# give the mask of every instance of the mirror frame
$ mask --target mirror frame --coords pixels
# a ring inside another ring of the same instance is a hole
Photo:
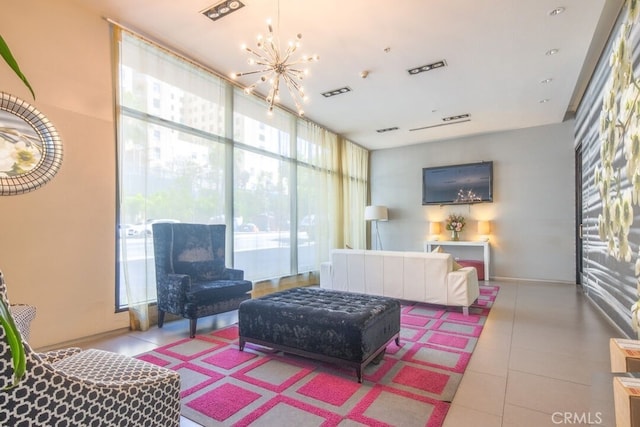
[[[52,179],[58,171],[62,162],[62,143],[59,134],[47,117],[27,102],[7,93],[0,92],[0,131],[6,124],[3,124],[3,113],[14,115],[11,119],[22,120],[25,125],[11,133],[11,139],[3,138],[0,132],[0,143],[5,139],[5,143],[15,143],[26,141],[27,146],[35,145],[41,155],[37,164],[23,173],[18,173],[5,170],[0,172],[0,196],[23,194],[34,190],[42,186]],[[8,158],[7,150],[0,150],[0,163]],[[28,136],[25,130],[33,130]],[[10,126],[4,128],[12,131]]]

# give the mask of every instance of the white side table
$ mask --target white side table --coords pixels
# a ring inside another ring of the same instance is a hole
[[[469,247],[476,247],[483,250],[484,272],[485,276],[485,280],[489,280],[490,276],[490,272],[489,268],[490,264],[490,246],[488,241],[424,241],[424,252],[431,252],[435,246],[440,246],[444,247],[448,246]]]

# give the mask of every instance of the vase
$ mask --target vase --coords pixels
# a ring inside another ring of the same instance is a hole
[[[459,231],[455,230],[450,230],[452,231],[451,238],[452,241],[459,241]]]

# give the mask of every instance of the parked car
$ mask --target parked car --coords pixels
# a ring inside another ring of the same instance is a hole
[[[255,224],[251,223],[245,223],[247,224],[243,224],[238,227],[238,231],[245,232],[257,232],[260,230],[259,229]]]
[[[306,233],[309,240],[315,240],[316,222],[316,216],[312,214],[310,215],[306,215],[300,222],[299,227],[299,231]]]
[[[150,237],[152,234],[152,224],[157,223],[179,223],[179,220],[169,219],[148,219],[145,223],[141,223],[134,225],[130,226],[126,231],[127,237],[142,237],[146,236]]]

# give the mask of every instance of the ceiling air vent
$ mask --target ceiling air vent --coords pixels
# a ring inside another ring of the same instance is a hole
[[[415,75],[423,72],[430,71],[434,69],[445,67],[447,65],[445,60],[442,60],[437,62],[417,67],[407,70],[410,76],[411,75]]]
[[[468,114],[463,114],[454,116],[446,117],[442,119],[445,122],[455,121],[458,120],[468,118],[470,117],[470,114],[466,113]]]
[[[376,130],[376,132],[381,133],[383,133],[397,130],[400,128],[396,127],[388,127],[390,128],[385,128]]]
[[[462,114],[459,115],[442,118],[443,123],[441,123],[410,129],[408,131],[415,131],[444,126],[457,124],[471,121],[470,114]]]
[[[225,0],[202,11],[204,15],[214,21],[218,20],[243,7],[245,7],[243,3],[237,0]]]
[[[322,95],[327,98],[330,97],[346,93],[351,91],[351,88],[347,87],[343,87],[341,88],[336,89],[329,91],[323,92]]]

